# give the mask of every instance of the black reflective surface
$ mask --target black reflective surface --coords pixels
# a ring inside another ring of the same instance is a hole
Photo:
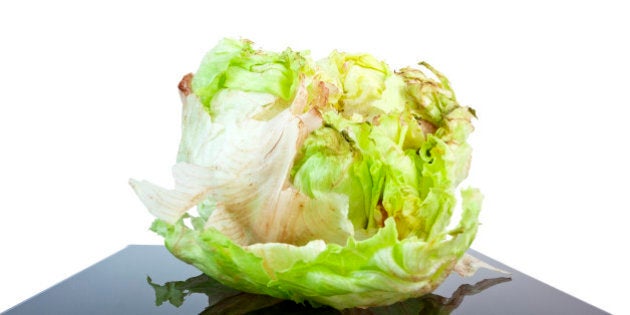
[[[41,293],[23,302],[3,313],[12,315],[21,314],[239,314],[249,312],[255,314],[340,314],[340,312],[326,307],[316,308],[262,296],[240,293],[224,287],[203,275],[195,268],[175,259],[163,246],[147,245],[132,245],[102,261]],[[481,270],[472,278],[463,278],[453,274],[434,292],[421,298],[405,301],[388,307],[346,310],[342,314],[570,314],[609,314],[603,311],[472,250],[471,254],[497,267],[512,272],[510,279],[495,272]]]

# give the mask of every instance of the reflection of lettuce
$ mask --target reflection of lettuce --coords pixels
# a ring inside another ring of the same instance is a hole
[[[472,129],[473,109],[458,105],[447,78],[423,62],[422,69],[407,68],[394,72],[384,63],[369,55],[334,52],[327,58],[313,63],[306,54],[289,50],[279,53],[254,50],[251,42],[225,39],[209,52],[195,75],[186,77],[180,85],[183,95],[182,135],[177,163],[173,168],[176,188],[168,190],[144,181],[130,181],[142,201],[157,218],[151,229],[164,237],[166,246],[176,257],[197,267],[220,282],[236,289],[286,299],[329,305],[339,309],[358,306],[385,305],[431,292],[453,269],[464,270],[457,263],[474,239],[482,197],[476,189],[463,189],[458,197],[455,190],[467,175],[471,150],[466,141]],[[463,214],[458,223],[450,223],[459,198]]]
[[[196,293],[207,294],[209,302],[209,306],[199,314],[335,314],[401,314],[444,315],[449,314],[458,307],[466,296],[476,294],[494,285],[511,280],[505,277],[482,280],[473,285],[467,284],[460,285],[449,298],[434,294],[428,294],[421,297],[400,302],[388,306],[365,309],[347,309],[340,312],[331,308],[314,308],[275,298],[269,296],[244,293],[223,286],[213,279],[204,274],[182,281],[176,281],[168,282],[162,285],[156,284],[148,277],[148,283],[155,289],[157,307],[167,301],[178,308],[183,304],[186,296]]]

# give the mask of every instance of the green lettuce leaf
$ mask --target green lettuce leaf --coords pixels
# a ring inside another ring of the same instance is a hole
[[[477,190],[465,190],[462,197],[464,206],[463,219],[457,227],[448,232],[448,239],[439,240],[435,238],[424,241],[414,237],[399,239],[396,229],[396,222],[391,218],[386,220],[385,226],[369,239],[357,241],[350,237],[345,245],[334,244],[316,240],[302,246],[278,243],[259,243],[241,247],[214,228],[191,229],[181,220],[173,225],[160,220],[155,221],[152,229],[164,237],[166,246],[175,256],[195,266],[221,283],[238,290],[268,295],[279,298],[328,305],[340,309],[357,306],[365,307],[391,304],[408,298],[420,296],[430,292],[438,286],[449,273],[472,242],[476,231],[476,221],[480,208],[480,196]]]
[[[250,41],[244,40],[224,39],[205,56],[197,72],[192,81],[192,90],[200,98],[201,102],[206,108],[211,109],[211,102],[216,93],[222,89],[234,88],[244,91],[269,93],[287,101],[292,98],[299,84],[299,74],[308,71],[304,68],[306,61],[302,53],[294,52],[289,49],[281,53],[265,52],[255,50]]]
[[[381,114],[401,111],[404,107],[402,88],[404,84],[403,80],[394,74],[385,63],[368,54],[349,54],[335,51],[327,58],[319,61],[318,65],[320,70],[319,74],[322,80],[336,87],[330,101],[335,103],[335,107],[343,113],[345,117],[359,121]]]

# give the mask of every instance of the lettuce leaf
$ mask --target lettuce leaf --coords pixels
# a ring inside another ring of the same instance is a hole
[[[443,281],[472,242],[476,231],[476,221],[480,208],[480,196],[477,190],[465,190],[463,194],[464,220],[454,229],[448,232],[449,238],[444,240],[430,239],[424,241],[414,237],[399,239],[396,229],[396,222],[391,218],[387,219],[384,227],[368,239],[359,242],[352,237],[343,245],[315,240],[301,246],[279,243],[258,243],[242,247],[214,228],[190,229],[181,220],[173,225],[157,219],[151,228],[164,237],[166,246],[175,256],[195,266],[224,284],[241,291],[264,294],[283,299],[327,305],[340,309],[359,306],[366,307],[391,304],[399,301],[429,293]]]
[[[307,64],[303,53],[294,52],[289,49],[281,53],[257,51],[252,47],[252,42],[245,40],[224,39],[205,56],[197,72],[192,81],[192,88],[194,92],[200,99],[202,104],[210,110],[210,103],[217,92],[223,89],[235,88],[243,91],[268,93],[277,96],[283,100],[288,101],[294,94],[299,84],[299,74],[308,71],[303,67]]]

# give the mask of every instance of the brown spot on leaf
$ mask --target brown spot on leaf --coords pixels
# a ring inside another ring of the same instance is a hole
[[[316,108],[319,110],[323,110],[327,106],[330,92],[324,81],[319,81],[313,85],[315,90],[311,95],[314,97],[311,101],[311,107]]]
[[[376,126],[379,126],[380,124],[380,115],[375,115],[377,116],[372,117],[372,124]]]
[[[384,223],[387,218],[388,218],[388,214],[382,203],[382,199],[381,201],[380,198],[376,206],[376,210],[378,211],[375,216],[375,220],[378,226],[380,227],[384,227]]]
[[[437,129],[437,127],[432,123],[426,120],[422,119],[418,119],[418,123],[420,126],[424,134],[433,134]]]
[[[185,75],[184,75],[182,79],[180,81],[178,85],[178,88],[180,91],[184,96],[188,96],[192,91],[191,82],[193,77],[193,73],[189,73]]]

